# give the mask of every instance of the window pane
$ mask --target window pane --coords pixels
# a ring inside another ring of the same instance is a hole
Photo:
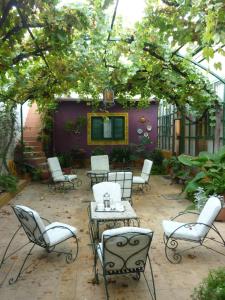
[[[114,117],[113,120],[113,138],[116,139],[124,139],[124,117]]]
[[[112,138],[112,120],[109,118],[105,118],[104,121],[103,137],[106,138]]]
[[[93,140],[101,140],[103,137],[103,121],[102,117],[93,117],[92,120],[91,133],[92,133],[91,135]]]

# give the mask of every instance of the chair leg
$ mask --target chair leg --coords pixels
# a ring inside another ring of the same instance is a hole
[[[66,261],[68,264],[74,262],[76,260],[78,253],[79,248],[78,244],[78,240],[76,236],[74,236],[74,237],[76,244],[76,251],[74,256],[72,252],[73,251],[68,252],[55,250],[54,251],[55,247],[47,248],[47,252],[51,253],[52,252],[60,254],[64,254],[66,257]]]
[[[109,299],[108,284],[108,283],[105,272],[104,273],[104,269],[103,272],[104,284],[106,295],[106,299],[108,300]]]
[[[33,244],[26,256],[17,275],[15,279],[14,278],[10,278],[9,283],[10,284],[12,284],[16,282],[20,276],[23,271],[24,266],[28,258],[31,254],[32,251],[35,246],[35,244]]]
[[[15,253],[21,249],[21,248],[13,252],[13,253],[6,257],[6,255],[8,251],[11,244],[19,230],[23,227],[21,225],[15,232],[12,237],[8,244],[4,253],[2,259],[0,263],[0,270],[2,266],[5,261],[5,260]],[[25,243],[24,247],[26,245]]]
[[[155,286],[153,272],[151,263],[149,255],[148,254],[147,259],[149,263],[150,271],[151,275],[152,287],[152,291],[151,288],[145,274],[145,272],[143,273],[148,289],[151,296],[153,300],[156,300],[156,295]]]
[[[99,284],[99,279],[97,266],[98,256],[96,249],[95,248],[94,257],[94,271],[95,275],[94,273],[95,277],[95,283],[98,284]]]

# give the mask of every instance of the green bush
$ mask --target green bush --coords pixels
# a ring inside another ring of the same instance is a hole
[[[63,168],[67,168],[72,166],[73,162],[73,161],[72,157],[70,153],[63,153],[58,155],[57,155],[59,160],[60,166]]]
[[[193,196],[196,191],[197,191],[198,187],[202,187],[206,193],[207,196],[214,194],[221,194],[225,193],[225,148],[223,145],[218,152],[213,154],[206,152],[200,152],[197,157],[193,157],[185,155],[180,155],[178,158],[183,165],[188,167],[192,169],[197,167],[197,172],[195,176],[190,180],[188,182],[184,190],[189,196]]]
[[[151,152],[150,153],[147,157],[149,159],[153,161],[153,165],[152,167],[151,174],[154,175],[165,174],[165,169],[163,165],[163,162],[164,158],[161,150],[157,149],[156,149]]]
[[[110,160],[113,162],[117,162],[126,163],[131,161],[131,151],[129,147],[117,147],[113,148],[110,154]]]
[[[92,150],[92,154],[93,156],[98,155],[103,155],[107,154],[105,149],[102,147],[97,147]]]
[[[15,192],[17,188],[17,184],[18,180],[17,177],[10,175],[0,175],[0,191],[13,192]]]
[[[225,268],[219,268],[209,272],[209,274],[202,282],[199,286],[199,287],[195,288],[191,298],[194,300],[224,300],[225,298]]]

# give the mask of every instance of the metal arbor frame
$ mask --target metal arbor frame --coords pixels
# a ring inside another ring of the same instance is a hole
[[[196,248],[202,246],[206,248],[222,255],[225,256],[225,254],[218,251],[204,244],[206,240],[210,240],[219,244],[225,247],[225,241],[219,231],[213,223],[210,227],[210,225],[203,223],[193,222],[189,222],[191,223],[186,223],[178,227],[168,236],[164,233],[163,240],[164,240],[165,248],[165,254],[167,259],[172,263],[176,264],[181,262],[182,258],[181,253],[182,253],[188,250]],[[203,225],[207,227],[208,229],[207,233],[202,237],[198,240],[194,240],[181,238],[174,237],[174,235],[179,229],[183,228],[187,228],[192,229],[192,228],[197,225]],[[195,243],[198,245],[190,247],[179,252],[176,251],[178,246],[178,240],[188,241],[189,242]],[[170,220],[172,221],[176,219],[181,216],[188,214],[192,214],[199,215],[199,213],[195,212],[185,211],[187,212],[182,212]],[[213,237],[208,237],[208,234],[210,230],[211,230],[216,233],[220,240],[217,240]]]
[[[75,234],[67,227],[60,225],[52,227],[44,231],[42,231],[39,225],[36,220],[32,211],[28,212],[21,208],[15,206],[11,206],[18,219],[20,223],[20,225],[14,233],[7,246],[3,255],[2,259],[0,263],[0,269],[1,269],[6,260],[29,244],[31,243],[32,245],[26,255],[16,276],[9,279],[9,284],[16,283],[22,273],[26,270],[25,265],[35,246],[37,245],[43,248],[45,248],[48,253],[55,252],[55,253],[64,254],[66,258],[66,262],[69,263],[73,262],[76,260],[78,253],[78,240]],[[58,228],[62,228],[71,232],[71,236],[56,244],[51,247],[46,241],[44,235],[49,231]],[[12,252],[8,255],[8,251],[13,241],[22,227],[25,232],[27,236],[29,241]],[[72,237],[75,239],[75,254],[72,253],[72,251],[68,252],[60,251],[56,251],[54,247]],[[26,223],[31,217],[33,224],[33,228],[29,228]],[[50,223],[47,219],[40,217],[42,221],[43,220],[50,224]],[[4,283],[4,279],[0,284],[0,287]]]
[[[99,275],[97,267],[98,257],[98,251],[101,251],[101,257],[102,259],[101,264],[103,271],[104,284],[106,295],[106,299],[109,300],[109,295],[107,277],[114,275],[121,275],[134,274],[133,279],[139,280],[142,272],[150,294],[150,295],[153,300],[156,300],[156,295],[154,279],[152,267],[150,258],[149,254],[149,250],[152,240],[153,236],[153,232],[148,233],[134,232],[128,232],[115,235],[106,235],[105,236],[103,232],[102,248],[98,249],[99,245],[96,246],[94,261],[95,281],[98,285],[99,281]],[[148,282],[145,272],[147,261],[149,265],[151,278]],[[140,249],[141,241],[144,237],[147,241]],[[123,248],[125,249],[128,248],[125,255],[123,257],[121,253]],[[110,255],[111,261],[106,260],[106,254]],[[116,264],[119,259],[120,267],[116,269]],[[112,243],[117,248],[115,252],[112,249]],[[132,267],[128,265],[131,263]],[[150,287],[150,280],[152,285]],[[130,251],[131,248],[134,251]]]

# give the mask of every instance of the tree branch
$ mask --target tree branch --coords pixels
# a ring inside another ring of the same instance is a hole
[[[4,42],[8,39],[13,35],[17,33],[23,29],[28,29],[23,25],[18,25],[16,26],[10,30],[2,37],[1,41]],[[35,24],[29,24],[27,25],[31,28],[40,28],[44,26],[43,24],[38,24],[39,23]]]
[[[16,5],[16,1],[14,0],[9,0],[5,7],[3,9],[2,17],[0,19],[0,28],[2,27],[7,18],[11,8]]]
[[[43,49],[37,49],[31,52],[21,53],[17,56],[14,58],[13,59],[13,63],[12,63],[13,65],[18,63],[23,60],[23,59],[28,58],[32,56],[42,56],[43,51],[47,51],[51,49],[50,47],[47,47]]]

